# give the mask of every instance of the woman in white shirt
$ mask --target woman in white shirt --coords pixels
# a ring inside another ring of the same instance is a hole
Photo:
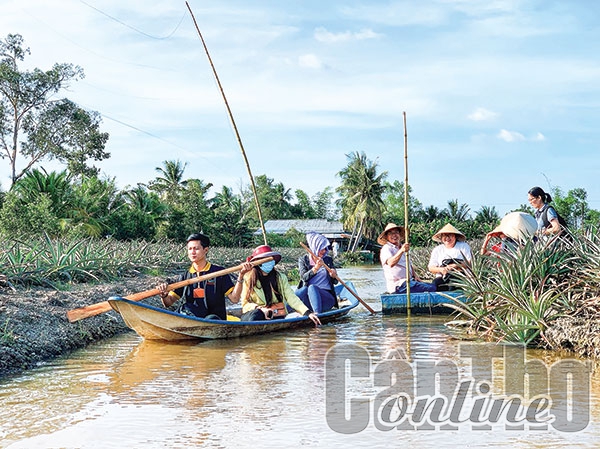
[[[406,254],[409,249],[409,244],[404,241],[405,228],[389,222],[376,241],[383,246],[380,251],[380,261],[382,265],[385,279],[387,292],[394,293],[403,294],[407,292],[406,282],[407,278],[406,259]],[[436,290],[436,286],[434,284],[422,282],[417,275],[411,263],[410,271],[410,291],[415,293],[424,292],[432,292]]]
[[[431,238],[440,244],[433,249],[428,266],[429,271],[435,274],[434,284],[437,286],[437,291],[448,291],[454,289],[451,283],[452,272],[463,269],[466,265],[470,265],[473,258],[471,248],[466,242],[466,236],[451,224],[446,224]]]

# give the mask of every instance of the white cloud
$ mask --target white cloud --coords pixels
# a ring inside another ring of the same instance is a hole
[[[318,57],[316,55],[312,54],[307,54],[299,56],[298,61],[299,65],[302,67],[314,69],[319,69],[322,67],[322,63]]]
[[[474,112],[468,115],[468,119],[475,121],[488,121],[492,120],[498,116],[498,114],[494,112],[481,107],[478,107]]]
[[[503,141],[511,143],[513,142],[524,141],[526,140],[525,136],[520,133],[514,131],[510,131],[503,129],[497,134],[497,137],[501,140],[505,140]]]
[[[362,40],[378,38],[381,35],[370,29],[362,29],[358,32],[354,32],[346,31],[338,33],[334,33],[329,31],[323,27],[315,28],[314,36],[317,41],[328,43],[346,42],[354,40]]]
[[[536,142],[545,141],[546,139],[542,133],[538,132],[531,138],[527,138],[522,134],[518,132],[514,131],[510,131],[503,129],[497,134],[497,138],[506,142],[513,143],[511,142],[529,141]]]
[[[365,29],[361,29],[359,32],[354,34],[354,35],[357,40],[361,40],[378,38],[382,36],[380,33],[377,33],[370,29],[366,28]]]

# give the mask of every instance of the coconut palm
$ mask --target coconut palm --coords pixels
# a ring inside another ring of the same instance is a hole
[[[129,214],[134,221],[138,220],[137,230],[145,228],[143,238],[154,237],[156,226],[166,219],[166,206],[155,193],[148,191],[144,185],[138,184],[135,188],[127,190],[122,194]],[[135,229],[136,225],[131,227]]]
[[[476,212],[475,221],[482,223],[493,225],[499,221],[500,217],[494,206],[482,206],[480,210]]]
[[[156,167],[154,170],[161,174],[148,184],[149,189],[157,192],[163,200],[172,205],[178,198],[181,191],[186,185],[188,181],[183,179],[184,171],[188,164],[177,160],[168,160],[163,162],[163,167]]]
[[[233,193],[233,189],[227,186],[222,186],[222,190],[216,193],[214,197],[209,201],[212,209],[224,209],[230,211],[234,211],[241,212],[241,202],[239,197]]]
[[[96,177],[85,177],[82,181],[74,186],[75,197],[72,208],[69,213],[69,217],[64,223],[64,227],[71,233],[79,233],[87,236],[96,237],[110,233],[109,216],[114,213],[124,205],[123,196],[117,187],[114,179],[108,180],[101,180]]]
[[[445,211],[446,211],[449,220],[453,222],[458,223],[465,221],[469,218],[470,209],[467,204],[464,203],[459,205],[458,200],[459,199],[456,199],[448,201],[448,205]]]
[[[422,220],[428,223],[433,222],[444,219],[446,215],[444,211],[435,206],[431,205],[422,210],[420,216]]]
[[[370,161],[363,152],[356,152],[347,156],[349,164],[337,174],[342,180],[341,184],[336,190],[341,198],[338,202],[341,210],[343,226],[347,229],[353,229],[353,235],[354,243],[350,249],[355,251],[363,235],[369,238],[374,238],[381,227],[381,221],[385,208],[383,197],[385,190],[384,182],[388,172],[377,173],[377,164]]]

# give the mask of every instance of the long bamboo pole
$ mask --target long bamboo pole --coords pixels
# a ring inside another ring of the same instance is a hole
[[[250,179],[251,187],[253,192],[255,204],[262,232],[265,246],[267,243],[267,239],[259,201],[256,187],[247,156],[245,151],[230,107],[223,89],[219,78],[205,42],[190,6],[186,0],[186,5],[194,23],[195,27],[200,38],[214,75],[225,104],[227,111],[239,145],[246,167]]]
[[[408,184],[408,162],[407,139],[406,112],[403,112],[404,134],[404,169],[405,173],[404,186],[404,218],[405,238],[405,242],[409,243],[408,212],[408,197],[409,193]],[[411,277],[410,270],[410,263],[409,250],[406,253],[406,278],[407,300],[407,314],[410,315],[411,308],[410,293],[410,281]]]

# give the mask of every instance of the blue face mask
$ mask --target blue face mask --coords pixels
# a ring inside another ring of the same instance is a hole
[[[271,260],[271,261],[263,263],[260,267],[260,269],[264,272],[268,274],[269,273],[272,271],[275,265],[275,261],[273,260]]]

